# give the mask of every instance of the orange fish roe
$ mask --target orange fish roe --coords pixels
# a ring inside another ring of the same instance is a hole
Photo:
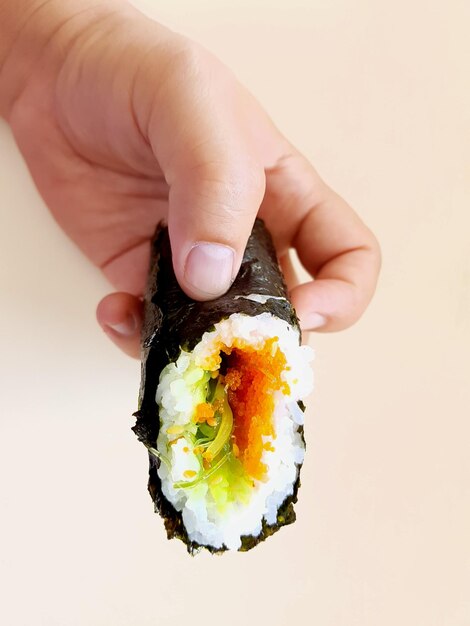
[[[201,403],[196,406],[195,413],[192,420],[196,423],[200,423],[212,421],[214,417],[215,413],[215,409],[211,404],[207,403]]]
[[[266,471],[266,465],[260,461],[264,450],[263,436],[275,436],[272,420],[272,415],[274,408],[273,392],[280,390],[286,394],[291,393],[287,384],[281,380],[281,374],[286,366],[286,359],[276,344],[277,338],[273,338],[266,341],[263,347],[257,350],[249,346],[233,347],[227,359],[227,370],[225,382],[228,393],[228,400],[233,412],[234,418],[233,444],[246,471],[251,477],[262,480]]]

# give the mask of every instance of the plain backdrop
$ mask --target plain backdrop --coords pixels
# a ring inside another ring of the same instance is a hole
[[[168,542],[146,490],[147,454],[131,432],[139,382],[139,364],[121,355],[95,324],[95,305],[111,288],[57,227],[35,190],[6,124],[0,124],[0,596],[0,621],[7,626],[121,626],[239,624],[359,626],[470,626],[470,148],[469,40],[470,4],[467,0],[311,0],[283,2],[279,0],[136,0],[134,4],[167,25],[198,40],[222,58],[263,103],[284,133],[310,158],[325,179],[348,199],[381,240],[384,261],[378,293],[364,318],[352,329],[336,335],[314,335],[316,390],[310,402],[306,427],[308,446],[296,523],[249,553],[189,558],[181,542]]]

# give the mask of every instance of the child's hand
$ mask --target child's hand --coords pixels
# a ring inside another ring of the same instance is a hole
[[[209,299],[226,292],[237,273],[252,224],[258,212],[272,233],[281,259],[293,246],[315,281],[292,287],[291,295],[304,329],[339,330],[358,320],[374,292],[379,266],[379,250],[376,240],[347,203],[327,187],[304,157],[281,135],[261,107],[222,64],[202,48],[156,24],[124,3],[84,3],[100,7],[79,12],[82,2],[61,3],[47,2],[28,23],[0,75],[1,84],[15,84],[1,104],[41,195],[63,229],[101,269],[120,293],[107,296],[98,307],[98,320],[111,337],[126,353],[138,355],[142,295],[148,266],[150,240],[159,219],[168,219],[176,274],[183,289],[195,299]],[[47,11],[58,12],[59,3],[71,12],[45,45],[33,49],[31,35],[42,21],[53,21]]]

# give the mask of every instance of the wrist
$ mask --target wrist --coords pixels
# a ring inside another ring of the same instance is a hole
[[[91,27],[129,7],[125,1],[115,0],[25,0],[0,0],[0,115],[8,119],[14,103],[20,96],[32,74],[38,72],[44,75],[45,81],[59,71],[69,49],[77,39]]]

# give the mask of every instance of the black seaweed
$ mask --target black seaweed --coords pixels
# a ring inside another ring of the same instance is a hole
[[[181,290],[174,275],[168,230],[162,223],[158,227],[153,241],[149,275],[144,304],[144,321],[142,333],[142,364],[139,409],[135,414],[137,421],[133,429],[139,440],[148,448],[155,447],[159,429],[159,413],[155,398],[160,372],[170,362],[176,360],[181,349],[192,350],[205,332],[212,329],[216,323],[234,313],[242,313],[252,316],[268,312],[287,322],[294,327],[299,328],[297,316],[287,297],[287,289],[277,259],[271,237],[261,220],[257,219],[255,223],[246,248],[240,270],[231,288],[223,297],[207,302],[198,302],[191,299]],[[225,546],[221,549],[199,545],[188,538],[181,516],[162,494],[160,479],[157,472],[160,461],[149,451],[150,468],[148,488],[155,505],[155,509],[163,517],[168,538],[177,537],[184,541],[190,554],[196,552],[203,547],[214,553],[225,551]],[[262,533],[258,537],[249,536],[243,537],[241,551],[249,550],[282,527],[295,521],[294,505],[300,483],[300,467],[293,492],[279,508],[276,525],[263,524]],[[285,298],[281,300],[269,299],[265,305],[236,296],[245,296],[256,294]]]

